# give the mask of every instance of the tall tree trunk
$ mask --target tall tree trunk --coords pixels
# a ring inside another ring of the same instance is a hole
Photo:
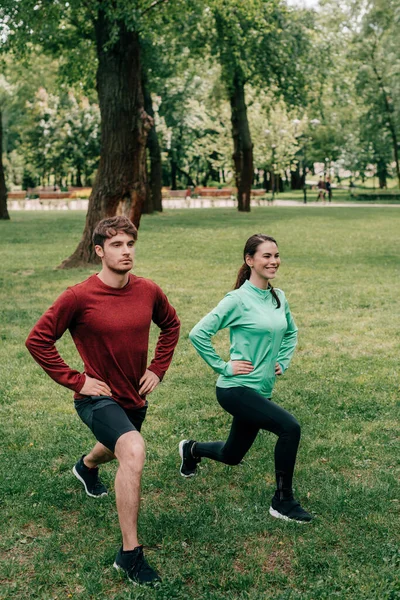
[[[263,190],[264,188],[267,192],[269,188],[268,186],[267,171],[267,170],[268,169],[264,168],[263,173]]]
[[[2,112],[0,109],[0,219],[5,220],[9,220],[10,218],[7,207],[7,190],[5,180],[4,168],[3,163],[2,157],[3,139],[2,116]]]
[[[176,162],[172,157],[170,162],[171,172],[171,188],[172,190],[176,190],[177,188],[177,164]]]
[[[231,110],[231,125],[233,144],[233,157],[238,198],[238,211],[250,212],[251,189],[253,174],[253,148],[248,121],[244,87],[245,81],[243,73],[234,52],[235,44],[232,34],[231,24],[227,22],[224,12],[217,9],[214,14],[218,37],[219,55],[224,80],[227,88]]]
[[[232,134],[234,149],[233,156],[236,184],[238,192],[238,211],[250,212],[251,189],[253,174],[253,148],[248,121],[245,97],[244,83],[239,69],[236,69],[233,78],[231,88],[229,92],[229,97],[231,108],[231,114]]]
[[[381,159],[379,159],[377,163],[377,172],[379,183],[379,189],[383,189],[387,187],[387,168],[386,161]]]
[[[379,87],[382,94],[383,99],[386,112],[387,120],[387,126],[391,135],[392,139],[393,151],[396,168],[396,172],[399,186],[400,188],[400,169],[398,149],[398,144],[396,126],[393,116],[394,109],[393,108],[393,104],[386,91],[383,79],[378,70],[376,66],[375,62],[373,62],[373,69],[378,82]],[[374,52],[372,55],[374,61]]]
[[[291,189],[294,190],[299,190],[303,188],[304,182],[304,169],[303,172],[303,176],[301,173],[300,166],[299,162],[296,167],[296,170],[290,172],[291,180]]]
[[[149,184],[150,198],[146,200],[146,212],[150,213],[154,211],[162,211],[162,168],[161,151],[157,133],[155,126],[153,126],[148,133],[147,142],[147,146],[150,162],[150,169]],[[142,85],[144,97],[144,108],[147,114],[154,120],[154,114],[151,97],[148,87],[146,77],[143,76],[142,81]]]
[[[79,162],[76,167],[77,167],[76,178],[76,183],[77,187],[82,187],[82,172],[81,165]]]
[[[101,139],[100,162],[92,192],[90,197],[85,227],[81,241],[73,254],[60,265],[61,268],[69,268],[98,262],[91,239],[94,228],[101,219],[119,214],[127,214],[138,228],[146,192],[146,143],[148,132],[152,125],[152,118],[145,114],[141,82],[139,35],[134,31],[128,31],[124,23],[118,23],[118,36],[114,44],[109,43],[115,34],[115,24],[111,24],[106,18],[100,3],[95,28],[98,61],[97,78],[97,87],[101,116]]]

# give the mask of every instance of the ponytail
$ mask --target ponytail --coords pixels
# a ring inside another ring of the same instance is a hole
[[[275,307],[278,309],[280,308],[281,304],[279,297],[276,292],[272,285],[269,283],[268,282],[268,287],[270,290],[273,297],[276,302],[277,306]]]
[[[245,261],[239,270],[235,284],[234,289],[237,289],[242,286],[245,281],[250,279],[251,269],[249,266]]]

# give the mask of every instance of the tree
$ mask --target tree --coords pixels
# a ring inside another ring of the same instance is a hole
[[[69,173],[73,173],[76,185],[82,186],[82,176],[87,181],[88,177],[97,166],[99,154],[99,134],[100,116],[98,106],[89,102],[88,98],[84,97],[77,99],[71,90],[58,95],[50,93],[43,87],[37,91],[33,100],[26,103],[27,112],[30,118],[21,134],[21,145],[20,149],[37,169],[44,184],[49,181],[50,175],[54,176],[54,181],[61,186],[66,184]]]
[[[101,115],[101,151],[99,167],[90,199],[85,228],[81,241],[72,256],[63,263],[62,267],[70,267],[97,261],[91,242],[92,231],[101,218],[112,215],[119,211],[127,213],[138,227],[146,191],[146,144],[148,132],[152,125],[152,119],[144,110],[139,29],[150,12],[164,1],[160,0],[145,4],[140,2],[116,0],[104,4],[93,0],[83,3],[78,0],[63,3],[53,0],[43,3],[38,0],[35,6],[28,0],[22,0],[16,3],[11,0],[5,0],[0,10],[0,20],[6,24],[8,45],[24,53],[32,43],[38,43],[48,52],[63,57],[66,73],[74,79],[76,75],[76,63],[88,65],[88,56],[95,55],[97,60],[96,83]],[[72,60],[68,57],[67,50],[71,50]]]
[[[322,40],[329,40],[330,54],[323,53],[321,62],[327,66],[326,73],[335,83],[328,86],[332,103],[327,95],[321,95],[321,108],[325,113],[321,119],[323,125],[331,124],[330,115],[336,117],[335,128],[336,145],[340,150],[340,163],[351,170],[359,172],[362,176],[374,163],[380,183],[384,187],[393,159],[399,185],[400,179],[398,148],[400,129],[400,105],[398,101],[400,89],[400,54],[397,38],[400,19],[400,5],[398,0],[373,0],[366,2],[359,0],[344,0],[339,2],[332,0],[322,0],[323,11],[319,20],[319,32]],[[319,41],[319,48],[324,45]]]
[[[302,94],[303,82],[299,65],[307,50],[305,43],[305,29],[300,19],[277,0],[266,2],[262,0],[254,0],[244,3],[239,3],[234,0],[215,0],[209,5],[215,21],[215,35],[212,41],[211,52],[217,55],[221,66],[222,75],[231,109],[231,124],[233,144],[233,158],[238,196],[238,210],[243,211],[250,211],[251,188],[253,177],[253,144],[249,126],[246,102],[246,88],[250,83],[255,87],[277,91],[278,95],[282,95],[290,102],[296,103]]]
[[[8,220],[10,219],[7,207],[7,192],[3,161],[3,105],[5,105],[7,100],[12,95],[12,87],[2,74],[0,76],[0,219],[4,220]]]
[[[7,190],[5,180],[3,161],[2,154],[3,137],[2,114],[1,107],[0,110],[0,219],[4,220],[8,220],[10,219],[7,207]]]
[[[364,101],[369,107],[369,116],[374,120],[378,119],[383,130],[386,130],[391,141],[396,173],[399,187],[400,181],[399,144],[400,124],[400,105],[398,101],[398,94],[400,87],[400,54],[398,44],[398,3],[391,0],[376,0],[370,3],[369,10],[363,14],[361,31],[356,38],[356,49],[359,65],[358,74],[356,82],[357,90],[362,94]]]
[[[209,59],[190,59],[186,69],[164,81],[157,81],[159,93],[155,117],[158,127],[162,149],[165,157],[165,164],[169,166],[165,182],[174,188],[208,184],[209,180],[224,181],[227,173],[232,171],[231,162],[230,110],[220,78],[220,68],[216,65],[212,65]]]

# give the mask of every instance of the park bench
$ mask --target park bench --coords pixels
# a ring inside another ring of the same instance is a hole
[[[49,200],[66,199],[71,197],[72,192],[68,191],[69,192],[51,191],[39,191],[39,199],[42,200]]]
[[[187,190],[174,190],[168,189],[170,190],[163,190],[162,193],[162,197],[165,198],[185,198],[187,195]]]
[[[193,191],[196,195],[201,197],[216,198],[229,198],[237,193],[235,188],[218,188],[202,187],[198,187]]]
[[[20,191],[8,192],[7,196],[9,200],[23,200],[26,198],[27,194],[26,190],[24,190]]]

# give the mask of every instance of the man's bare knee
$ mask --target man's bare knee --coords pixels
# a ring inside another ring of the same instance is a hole
[[[118,440],[115,449],[115,454],[121,466],[125,466],[137,470],[142,470],[145,460],[145,446],[143,438],[137,431],[134,432],[128,432],[122,435]]]

